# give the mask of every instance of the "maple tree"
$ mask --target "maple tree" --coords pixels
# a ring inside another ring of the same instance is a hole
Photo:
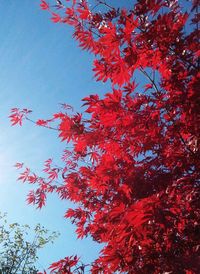
[[[27,201],[31,204],[35,204],[40,208],[45,204],[47,193],[57,192],[59,198],[69,200],[78,205],[75,209],[68,209],[65,215],[77,226],[76,232],[79,238],[90,236],[98,243],[105,243],[99,258],[91,264],[91,273],[113,273],[117,272],[136,273],[167,273],[188,274],[197,273],[200,268],[200,245],[199,241],[200,229],[199,189],[200,181],[200,122],[199,65],[199,16],[198,9],[199,1],[153,0],[140,0],[132,2],[131,8],[123,8],[112,6],[112,1],[97,0],[92,6],[86,1],[48,1],[41,0],[41,8],[50,12],[52,22],[71,25],[74,30],[73,36],[78,42],[80,47],[94,55],[93,70],[97,81],[110,82],[110,91],[100,98],[96,93],[83,99],[85,110],[82,114],[74,112],[69,105],[63,103],[63,109],[48,120],[38,119],[37,125],[57,130],[61,141],[69,144],[62,154],[63,166],[58,166],[50,159],[45,162],[44,173],[48,176],[38,176],[27,167],[20,175],[19,180],[38,186],[28,194]],[[84,273],[84,265],[79,265],[79,257],[71,256],[51,265],[52,273]],[[10,116],[12,124],[21,124],[24,119],[30,120],[29,110],[14,108]],[[17,163],[16,168],[24,168],[24,164]],[[139,84],[136,75],[141,75]]]

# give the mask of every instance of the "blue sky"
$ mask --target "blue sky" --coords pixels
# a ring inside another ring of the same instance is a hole
[[[8,118],[9,112],[12,107],[27,108],[34,110],[32,118],[47,118],[59,109],[59,103],[67,103],[73,105],[76,110],[80,112],[81,99],[89,94],[94,93],[102,94],[107,91],[106,85],[95,83],[91,69],[92,59],[86,52],[82,52],[78,47],[76,42],[71,37],[71,28],[63,25],[56,25],[49,21],[49,14],[39,9],[40,0],[32,1],[28,0],[18,1],[9,0],[0,2],[0,35],[1,39],[0,48],[0,162],[0,212],[7,212],[9,221],[29,224],[33,226],[39,222],[50,230],[60,231],[61,235],[52,246],[50,245],[45,249],[41,250],[39,259],[40,267],[47,267],[50,263],[68,255],[77,254],[81,256],[83,261],[88,262],[96,258],[100,247],[91,240],[76,240],[75,227],[62,218],[69,205],[65,202],[60,202],[54,195],[47,200],[47,206],[40,211],[26,204],[26,195],[31,186],[22,184],[16,181],[18,174],[12,166],[17,162],[23,162],[33,170],[39,173],[45,160],[51,157],[57,160],[64,146],[58,138],[56,133],[27,123],[22,127],[11,127]]]

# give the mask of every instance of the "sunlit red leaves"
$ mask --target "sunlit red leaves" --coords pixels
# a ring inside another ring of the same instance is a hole
[[[99,96],[97,95],[91,95],[88,97],[86,97],[81,100],[85,102],[83,105],[83,106],[87,106],[86,112],[91,113],[97,108],[99,100]]]
[[[77,28],[75,32],[74,33],[74,38],[79,41],[79,45],[83,50],[87,50],[91,52],[93,52],[95,50],[96,46],[96,44],[93,38],[93,34],[89,31],[83,31],[82,28]]]
[[[49,8],[49,5],[46,1],[42,0],[40,5],[41,9],[46,10],[50,9]]]
[[[76,255],[74,256],[65,257],[64,259],[60,260],[59,261],[52,264],[51,265],[49,268],[51,271],[50,273],[56,273],[67,274],[71,274],[73,273],[73,269],[72,268],[78,264],[79,260],[79,259]]]
[[[40,209],[45,205],[46,201],[46,193],[40,189],[38,189],[35,191],[31,190],[27,196],[27,200],[26,198],[28,204],[37,205],[37,208]]]
[[[51,158],[49,159],[47,159],[44,164],[44,169],[42,169],[46,172],[49,172],[50,168],[51,170],[51,165],[53,161]]]
[[[88,8],[83,9],[79,8],[78,7],[77,11],[79,14],[79,18],[83,20],[86,20],[90,14],[90,12]]]
[[[28,176],[27,181],[29,182],[27,183],[34,184],[37,182],[38,178],[36,175],[36,174],[33,173],[32,175]]]
[[[49,159],[45,161],[44,167],[43,171],[48,175],[48,180],[49,178],[50,182],[56,180],[58,177],[60,170],[59,168],[55,167],[52,166],[52,159]]]
[[[200,218],[199,205],[199,111],[199,97],[197,35],[195,28],[196,15],[182,12],[177,1],[153,1],[139,0],[130,11],[112,8],[101,0],[94,9],[88,7],[85,1],[74,2],[62,12],[51,10],[52,22],[62,22],[74,26],[74,38],[78,41],[81,48],[94,54],[94,72],[96,80],[104,82],[109,81],[113,86],[104,96],[90,95],[83,99],[86,115],[68,114],[71,107],[65,104],[63,112],[55,113],[52,119],[36,121],[37,125],[57,129],[61,141],[69,143],[62,156],[63,166],[57,167],[50,158],[45,164],[44,171],[46,179],[37,176],[27,168],[19,176],[20,181],[38,185],[37,189],[29,193],[27,202],[35,204],[40,208],[45,204],[47,193],[55,191],[61,199],[69,200],[78,204],[78,208],[68,210],[65,217],[70,218],[77,228],[77,236],[81,238],[90,235],[95,241],[106,244],[92,268],[92,273],[114,273],[115,271],[131,273],[198,273],[198,240],[195,234],[199,229],[197,224]],[[52,265],[51,270],[63,273],[73,273],[77,257],[68,257]],[[10,117],[12,124],[21,124],[27,114],[27,110],[13,109]],[[41,1],[41,8],[50,9],[45,1]],[[189,25],[188,20],[193,23],[192,29],[185,32]],[[23,168],[22,164],[18,163],[15,168]],[[192,1],[195,8],[197,1]]]
[[[59,127],[59,131],[60,131],[59,137],[60,137],[62,141],[67,140],[67,142],[69,142],[71,138],[72,134],[71,130],[72,124],[73,123],[71,119],[70,118],[66,116],[62,121]]]
[[[129,81],[131,77],[131,75],[128,69],[126,62],[124,62],[123,58],[115,57],[114,56],[110,64],[108,65],[103,59],[94,61],[94,66],[93,71],[96,73],[94,74],[97,79],[97,81],[101,81],[105,82],[109,79],[111,79],[113,83],[113,84],[117,84],[120,86],[121,86]]]
[[[125,19],[125,26],[123,30],[123,31],[125,35],[125,41],[131,41],[131,40],[133,33],[133,32],[138,25],[138,20],[134,20],[133,14],[130,18],[130,16],[128,17],[127,18],[125,13],[124,15],[125,12],[123,12],[122,16],[123,16],[124,21]]]
[[[62,21],[62,19],[60,15],[56,13],[53,12],[52,14],[51,21],[55,23],[58,23]]]
[[[40,126],[45,126],[49,123],[47,121],[40,119],[36,121],[36,124]]]
[[[22,172],[18,178],[18,180],[22,181],[23,182],[27,181],[30,173],[30,169],[26,168],[24,172]]]
[[[25,119],[29,113],[33,112],[32,111],[27,109],[23,109],[21,110],[17,108],[13,108],[12,110],[11,108],[11,115],[9,116],[11,123],[11,125],[17,125],[17,124],[21,126],[22,124],[23,119]]]
[[[99,154],[97,152],[93,151],[89,153],[91,162],[93,164],[96,162],[98,162],[99,156]]]
[[[81,116],[80,114],[76,114],[71,117],[69,116],[65,113],[59,112],[60,113],[55,113],[53,116],[53,118],[46,120],[40,119],[35,122],[35,124],[40,126],[47,127],[47,128],[55,130],[60,131],[60,137],[63,141],[66,140],[69,142],[73,135],[74,134],[79,134],[83,132],[84,128],[83,124],[81,122]],[[61,122],[58,128],[50,125],[54,123],[55,122],[57,122],[57,120],[61,120]]]
[[[28,204],[33,204],[34,206],[36,202],[36,198],[35,193],[32,189],[27,196],[27,200],[26,198]]]

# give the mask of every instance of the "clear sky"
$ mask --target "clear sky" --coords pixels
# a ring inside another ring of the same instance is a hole
[[[17,173],[13,167],[16,162],[24,162],[33,170],[39,173],[45,160],[52,157],[56,160],[64,147],[60,142],[55,132],[26,123],[23,127],[11,127],[8,118],[11,107],[28,108],[34,111],[32,118],[47,118],[59,109],[59,103],[67,103],[73,105],[76,110],[80,112],[81,99],[89,94],[94,93],[102,94],[108,90],[105,85],[96,83],[93,78],[91,67],[92,59],[86,52],[82,52],[78,47],[76,42],[71,37],[71,28],[63,25],[56,25],[50,22],[48,13],[40,10],[39,0],[32,1],[28,0],[19,1],[13,0],[0,1],[0,35],[1,39],[0,46],[0,212],[8,212],[8,218],[10,222],[28,223],[32,226],[39,222],[48,229],[61,232],[61,236],[53,245],[49,245],[46,249],[41,250],[39,259],[40,267],[46,267],[52,262],[68,255],[77,254],[81,256],[83,261],[88,262],[96,258],[98,254],[99,246],[91,240],[76,240],[75,227],[62,218],[69,205],[65,202],[60,202],[54,195],[47,200],[47,206],[40,211],[26,204],[26,195],[31,186],[17,182]]]

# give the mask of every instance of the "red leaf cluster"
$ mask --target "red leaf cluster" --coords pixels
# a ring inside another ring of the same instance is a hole
[[[52,265],[48,268],[52,270],[51,271],[53,274],[55,270],[59,272],[58,273],[68,274],[72,274],[75,272],[72,272],[72,268],[78,263],[79,259],[77,256],[69,256],[71,257],[67,257],[59,261],[52,264]]]
[[[11,113],[9,117],[11,122],[12,127],[13,125],[17,125],[17,124],[21,126],[22,126],[22,121],[27,118],[27,115],[33,111],[27,109],[23,109],[21,110],[17,108],[13,108],[12,110],[11,108]]]
[[[138,0],[130,10],[122,8],[111,7],[109,3],[98,1],[96,6],[92,8],[83,0],[64,3],[58,12],[47,8],[52,15],[52,21],[71,25],[74,29],[74,36],[82,49],[90,51],[95,57],[93,70],[97,81],[111,81],[111,90],[101,98],[97,95],[91,95],[83,99],[86,114],[60,112],[55,114],[52,119],[47,120],[49,129],[52,123],[56,124],[60,139],[70,145],[62,154],[63,166],[57,167],[50,159],[45,165],[46,178],[35,176],[27,169],[20,175],[20,181],[38,184],[38,188],[29,194],[28,201],[41,207],[45,202],[47,193],[55,191],[61,199],[67,199],[77,204],[77,208],[67,210],[65,217],[70,219],[77,227],[77,236],[81,238],[89,235],[97,242],[105,244],[98,259],[91,265],[91,273],[135,273],[139,274],[178,273],[198,273],[200,266],[200,247],[199,243],[200,227],[200,111],[198,41],[199,32],[198,28],[197,1],[187,6],[187,12],[183,11],[179,1]],[[63,273],[72,273],[62,269],[66,266],[70,268],[70,260],[75,263],[75,258],[68,258],[52,265],[50,269]],[[22,113],[18,109],[11,114],[12,124],[20,123]],[[37,125],[46,126],[46,121],[38,120]],[[40,7],[45,8],[45,0]]]

